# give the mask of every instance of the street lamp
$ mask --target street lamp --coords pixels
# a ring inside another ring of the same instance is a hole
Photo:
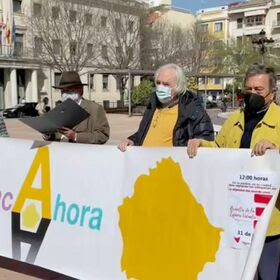
[[[269,39],[265,36],[266,32],[262,29],[256,38],[253,38],[252,41],[253,46],[254,46],[259,49],[260,53],[262,57],[262,64],[264,64],[264,56],[267,51],[266,45],[272,43],[274,43],[274,40],[271,38]]]

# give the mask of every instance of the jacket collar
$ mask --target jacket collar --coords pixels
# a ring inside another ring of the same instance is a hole
[[[271,103],[268,109],[268,110],[261,121],[260,120],[259,124],[265,123],[264,124],[271,127],[275,127],[277,123],[276,112],[277,106],[274,102],[272,103]],[[234,124],[240,126],[244,131],[244,112],[240,112],[240,113],[237,120]]]
[[[277,118],[277,106],[274,102],[270,104],[269,108],[262,121],[265,124],[272,127],[275,127],[277,124],[278,119]]]

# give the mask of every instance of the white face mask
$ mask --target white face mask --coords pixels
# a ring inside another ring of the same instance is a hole
[[[66,93],[62,93],[62,101],[66,101],[67,99],[71,99],[76,102],[78,103],[81,98],[80,94],[75,92],[68,92]]]

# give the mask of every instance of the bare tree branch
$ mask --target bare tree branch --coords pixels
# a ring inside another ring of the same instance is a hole
[[[101,35],[98,30],[100,10],[93,7],[86,6],[81,4],[63,0],[45,1],[39,7],[37,11],[33,11],[32,15],[27,19],[34,38],[35,38],[33,50],[35,54],[43,63],[55,68],[60,71],[71,70],[80,71],[86,65],[94,65],[100,55],[99,48],[101,39]]]

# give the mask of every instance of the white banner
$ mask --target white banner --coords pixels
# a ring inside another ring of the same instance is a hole
[[[271,150],[263,157],[250,157],[250,150],[218,149],[200,149],[197,158],[191,159],[187,158],[186,148],[149,148],[133,147],[123,154],[113,146],[101,146],[60,143],[53,143],[44,147],[33,149],[31,141],[0,138],[0,229],[0,255],[29,263],[81,279],[184,279],[219,280],[253,279],[263,245],[268,224],[279,191],[280,179],[280,154]]]

